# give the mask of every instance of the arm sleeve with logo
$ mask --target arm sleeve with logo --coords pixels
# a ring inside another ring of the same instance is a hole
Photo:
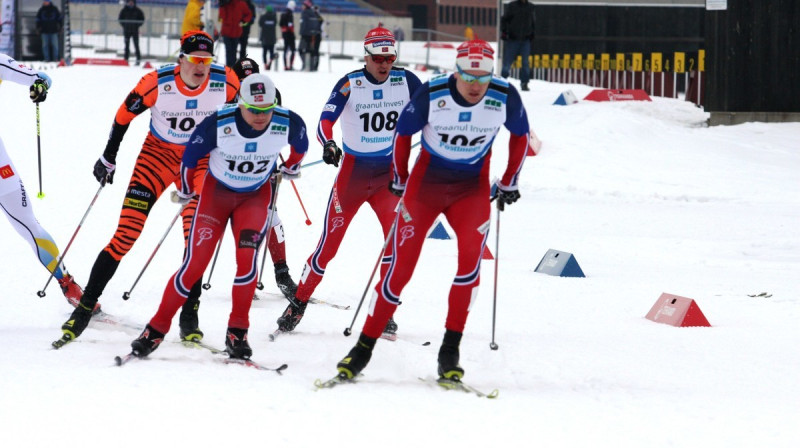
[[[405,106],[398,119],[393,148],[392,157],[393,182],[398,185],[405,185],[409,175],[408,164],[411,147],[411,137],[416,133],[423,129],[427,123],[429,107],[429,84],[425,83],[416,89],[408,104]]]
[[[127,130],[130,123],[138,116],[155,104],[158,94],[157,89],[158,85],[157,72],[153,71],[142,77],[136,87],[131,91],[117,111],[103,155],[106,160],[112,163],[116,163],[116,156],[121,142]]]
[[[316,136],[318,141],[323,145],[329,140],[333,140],[333,126],[340,116],[349,98],[350,90],[349,78],[345,75],[337,82],[332,91],[327,102],[323,108],[317,128]]]
[[[505,172],[502,177],[500,183],[506,190],[516,190],[518,187],[518,177],[525,160],[530,138],[529,137],[530,128],[526,111],[523,105],[519,93],[514,86],[509,85],[507,101],[507,112],[505,126],[510,132],[509,147],[509,154],[508,163]]]
[[[288,168],[293,171],[298,169],[307,152],[309,144],[306,127],[303,119],[296,113],[289,111],[289,136],[288,141],[290,145],[290,155],[284,164]]]
[[[180,169],[181,185],[181,192],[187,194],[192,192],[194,176],[198,161],[207,155],[217,147],[217,113],[208,116],[195,128],[187,144],[182,157],[182,161]]]

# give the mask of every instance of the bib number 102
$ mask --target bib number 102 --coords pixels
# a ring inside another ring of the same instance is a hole
[[[239,162],[235,160],[225,160],[228,164],[228,170],[232,172],[238,172],[244,174],[257,174],[265,172],[269,167],[271,163],[271,160],[245,161]]]
[[[363,131],[368,132],[371,130],[378,133],[384,129],[389,130],[393,130],[396,126],[399,113],[396,111],[391,111],[385,115],[381,112],[376,112],[370,117],[370,113],[365,113],[358,116],[363,121]]]

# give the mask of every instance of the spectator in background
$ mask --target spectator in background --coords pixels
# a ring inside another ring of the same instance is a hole
[[[265,12],[259,19],[259,26],[261,30],[262,59],[265,70],[271,70],[271,65],[275,57],[275,53],[274,49],[276,41],[277,16],[272,6],[267,4]]]
[[[464,31],[464,36],[466,41],[474,40],[475,36],[473,28],[472,29],[471,23],[468,22]]]
[[[520,77],[522,91],[529,91],[528,83],[530,78],[529,58],[535,33],[535,25],[534,6],[527,0],[515,0],[506,5],[505,11],[501,19],[501,38],[504,43],[504,49],[501,76],[505,78],[509,77],[510,66],[517,56],[521,56],[522,62]]]
[[[204,25],[202,19],[202,14],[201,12],[205,2],[205,0],[188,0],[184,15],[182,26],[182,35],[190,31],[200,31],[204,30]]]
[[[59,36],[62,26],[62,17],[60,12],[54,4],[49,0],[44,0],[36,15],[36,30],[40,33],[42,42],[43,57],[45,61],[58,61],[60,56],[59,45]]]
[[[316,71],[319,60],[319,48],[321,35],[322,19],[310,0],[305,0],[303,4],[300,29],[301,39],[300,51],[303,64],[303,70]]]
[[[284,51],[283,58],[285,70],[292,70],[296,49],[293,18],[293,10],[296,5],[294,0],[289,0],[285,11],[280,15],[279,24],[284,42]]]
[[[404,41],[404,31],[399,25],[394,28],[393,33],[397,42]]]
[[[252,26],[255,21],[256,17],[256,10],[255,6],[251,0],[243,0],[249,9],[251,14],[251,19],[246,23],[242,23],[242,33],[239,39],[240,53],[240,59],[245,59],[247,55],[247,49],[249,37]]]
[[[220,33],[222,37],[226,55],[226,66],[233,67],[236,61],[236,51],[243,32],[243,26],[249,24],[253,15],[244,0],[220,0],[219,17],[219,22],[221,22]]]
[[[137,66],[140,62],[141,58],[139,43],[139,29],[144,22],[145,18],[143,11],[136,6],[135,0],[127,0],[126,4],[122,9],[119,14],[118,20],[123,29],[124,41],[124,57],[127,62],[130,55],[130,47],[129,45],[132,38],[134,44]]]

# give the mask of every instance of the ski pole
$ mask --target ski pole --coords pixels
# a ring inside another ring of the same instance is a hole
[[[210,289],[211,286],[210,281],[213,274],[214,270],[220,250],[222,242],[224,236],[224,232],[220,237],[213,260],[208,278],[206,282],[202,284],[202,288],[206,290]]]
[[[295,184],[294,180],[290,180],[290,182],[297,197],[303,211],[306,217],[305,224],[309,226],[313,224],[309,218],[309,217],[305,208],[302,200],[300,196],[297,188]],[[283,154],[279,154],[282,163],[285,163],[285,161],[282,155]]]
[[[42,165],[41,152],[40,129],[40,112],[39,103],[36,103],[36,122],[37,140],[38,162],[39,186],[39,191],[36,197],[40,199],[44,198],[44,194],[42,190]]]
[[[388,233],[376,263],[360,300],[352,321],[349,327],[344,330],[344,335],[349,337],[352,333],[352,328],[354,325],[358,314],[368,292],[375,275],[382,260],[385,250],[393,236],[399,216],[396,216]],[[401,207],[399,203],[397,207]]]
[[[53,277],[56,269],[60,266],[63,260],[89,213],[93,207],[100,193],[106,184],[102,182],[74,232],[65,249],[60,255],[56,264],[56,268],[51,272],[49,277],[43,288],[36,293],[40,297],[46,297],[46,289]]]
[[[272,226],[278,194],[279,187],[282,177],[282,175],[278,172],[275,183],[275,189],[269,213],[269,217],[266,230],[265,231],[266,234],[264,238],[264,250],[261,263],[261,267],[258,278],[257,287],[259,290],[263,290],[264,286],[261,280],[263,277],[263,272],[266,260],[266,255],[269,250],[269,242],[271,235]]]
[[[498,350],[499,346],[495,343],[496,316],[497,295],[499,264],[499,247],[500,225],[500,216],[502,211],[504,210],[503,203],[500,199],[497,199],[496,232],[494,270],[494,291],[493,296],[492,319],[492,339],[489,345],[491,350]]]
[[[169,233],[171,229],[180,216],[186,206],[187,205],[183,205],[178,211],[173,219],[170,223],[168,228],[160,240],[137,277],[129,290],[123,293],[122,298],[127,301],[130,297],[130,294],[133,290],[147,268]]]

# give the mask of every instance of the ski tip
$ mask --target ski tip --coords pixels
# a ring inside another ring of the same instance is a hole
[[[423,343],[422,346],[429,346],[431,344],[430,341],[427,341]]]
[[[123,362],[122,358],[119,356],[115,356],[114,361],[116,366],[121,366]]]

